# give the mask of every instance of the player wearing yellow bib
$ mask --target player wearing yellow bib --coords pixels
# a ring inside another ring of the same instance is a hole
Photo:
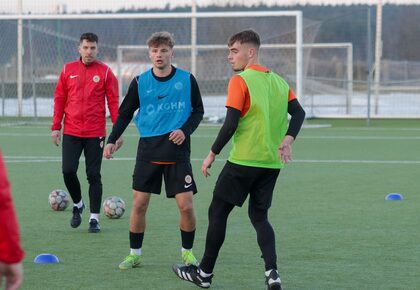
[[[254,30],[245,30],[234,35],[228,40],[229,52],[228,59],[234,71],[242,71],[237,75],[233,76],[229,82],[226,106],[227,112],[225,121],[208,155],[204,161],[201,170],[205,177],[210,175],[208,170],[214,161],[216,156],[233,136],[232,147],[228,160],[217,180],[212,201],[209,208],[209,222],[204,255],[199,266],[174,265],[173,270],[182,279],[193,283],[202,288],[209,288],[212,281],[214,266],[225,237],[227,220],[230,213],[235,206],[242,206],[249,194],[248,214],[257,234],[257,239],[265,265],[265,274],[267,289],[281,289],[281,281],[278,273],[274,231],[268,220],[268,210],[271,205],[274,187],[281,168],[292,158],[291,147],[304,121],[305,113],[288,84],[277,74],[259,64],[258,57],[260,42],[259,36]],[[287,115],[292,115],[289,125]]]

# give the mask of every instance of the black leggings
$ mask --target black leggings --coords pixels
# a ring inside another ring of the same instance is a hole
[[[199,267],[206,273],[212,273],[218,256],[219,251],[225,239],[227,220],[230,213],[235,206],[219,198],[214,196],[208,211],[209,224],[206,239],[205,252]],[[257,234],[257,240],[262,253],[262,257],[264,260],[266,270],[277,269],[277,259],[275,245],[275,234],[268,220],[268,209],[260,209],[254,206],[251,200],[249,203],[248,214]]]
[[[62,170],[65,184],[71,196],[74,203],[80,202],[82,198],[80,182],[77,176],[79,161],[82,151],[84,152],[87,178],[89,185],[90,213],[100,213],[101,202],[102,198],[102,188],[101,175],[100,173],[102,160],[104,137],[88,138],[84,138],[67,135],[63,135],[62,166]]]

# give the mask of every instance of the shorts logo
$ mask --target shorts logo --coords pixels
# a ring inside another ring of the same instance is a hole
[[[186,175],[185,177],[185,181],[188,185],[189,184],[192,182],[192,177],[190,175]]]
[[[104,141],[101,141],[100,144],[100,148],[103,148],[104,144]]]
[[[185,177],[185,181],[186,185],[185,183],[184,188],[186,189],[192,186],[193,185],[192,183],[192,179],[191,175],[186,175]]]
[[[97,83],[100,81],[100,77],[97,75],[96,74],[93,78],[93,80],[96,84]]]

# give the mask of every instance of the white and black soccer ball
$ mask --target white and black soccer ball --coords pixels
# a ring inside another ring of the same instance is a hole
[[[115,196],[111,196],[113,197],[108,197],[103,203],[103,210],[106,216],[111,219],[117,219],[123,216],[123,215],[125,211],[125,203],[122,199],[122,198]]]
[[[50,207],[55,211],[64,211],[68,206],[70,202],[70,198],[69,194],[65,191],[60,189],[57,189],[52,191],[49,195],[48,199]]]

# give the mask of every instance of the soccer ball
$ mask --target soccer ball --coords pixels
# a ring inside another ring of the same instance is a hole
[[[111,219],[116,219],[121,218],[125,211],[125,203],[120,197],[114,196],[106,199],[103,203],[103,210],[106,216]]]
[[[48,199],[50,207],[55,211],[64,211],[68,206],[70,201],[70,197],[68,193],[65,191],[60,189],[56,189],[51,192]]]

